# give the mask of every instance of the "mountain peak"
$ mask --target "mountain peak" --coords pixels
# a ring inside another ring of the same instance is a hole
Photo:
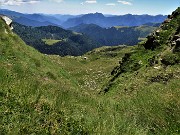
[[[106,17],[101,13],[95,12],[97,13],[90,13],[83,16],[88,16],[89,17],[90,16],[97,17],[101,18],[99,17]]]

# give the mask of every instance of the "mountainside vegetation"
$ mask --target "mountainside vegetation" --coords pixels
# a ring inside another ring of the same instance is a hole
[[[13,24],[14,30],[15,34],[16,33],[24,40],[26,44],[31,46],[35,48],[41,52],[45,54],[54,54],[62,56],[71,55],[76,56],[81,55],[99,46],[99,43],[98,43],[91,39],[89,37],[82,34],[74,33],[72,31],[68,30],[55,26],[48,26],[34,27],[26,26],[16,23]],[[50,46],[49,44],[50,42]]]
[[[93,50],[81,56],[76,57],[72,56],[61,57],[57,55],[45,55],[40,53],[32,47],[28,46],[14,33],[10,29],[0,17],[0,134],[4,135],[11,134],[15,135],[24,134],[39,134],[86,135],[90,134],[111,135],[168,135],[176,135],[180,134],[180,67],[180,7],[162,23],[158,29],[148,36],[146,40],[140,43],[136,46],[129,46],[102,47]],[[35,30],[40,31],[39,35],[43,34],[42,28],[45,34],[48,27],[42,27]],[[56,27],[52,27],[50,37],[53,33],[56,37]],[[74,39],[78,38],[73,35],[68,37]],[[31,26],[27,28],[33,29]],[[45,37],[40,39],[46,39]]]
[[[91,50],[105,45],[109,45],[109,46],[126,44],[127,45],[133,45],[137,44],[140,40],[145,38],[152,31],[158,27],[147,26],[131,27],[118,27],[118,26],[107,29],[99,27],[99,26],[93,24],[87,25],[85,24],[78,27],[75,27],[70,30],[73,30],[77,32],[73,32],[56,26],[49,26],[33,27],[22,25],[17,23],[13,23],[14,31],[16,33],[29,45],[32,46],[41,52],[47,54],[54,54],[62,56],[71,55],[75,56],[82,55]]]
[[[115,45],[124,45],[122,44],[129,45],[135,45],[143,38],[144,38],[154,31],[157,27],[145,25],[134,27],[120,26],[116,26],[109,28],[103,28],[97,25],[93,24],[81,24],[79,25],[68,29],[85,34],[95,40],[103,46],[104,45],[114,46]]]

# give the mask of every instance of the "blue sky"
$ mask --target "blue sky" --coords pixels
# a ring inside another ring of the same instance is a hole
[[[16,11],[26,13],[35,13],[56,14],[82,14],[99,12],[105,14],[110,14],[121,15],[130,13],[133,14],[149,14],[153,15],[162,14],[166,15],[171,13],[173,11],[179,6],[180,6],[180,0],[0,0],[1,6],[0,8],[13,10]]]

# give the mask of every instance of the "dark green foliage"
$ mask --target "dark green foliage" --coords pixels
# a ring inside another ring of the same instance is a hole
[[[109,45],[107,46],[120,45],[124,44],[127,45],[135,45],[139,42],[139,38],[144,38],[153,31],[156,27],[147,26],[131,27],[117,27],[119,26],[108,28],[101,28],[100,26],[93,24],[81,24],[79,25],[75,27],[73,27],[68,29],[78,32],[83,33],[87,35],[102,45],[100,46]]]
[[[71,31],[62,29],[62,28],[56,26],[52,26],[32,27],[24,26],[17,23],[15,23],[13,24],[14,30],[26,43],[27,44],[35,48],[41,52],[47,54],[54,54],[63,56],[70,55],[76,56],[81,55],[99,46],[99,44],[88,37],[84,35],[77,34],[73,34]],[[42,39],[51,39],[60,40],[60,41],[50,46],[46,44],[45,43]]]
[[[159,83],[163,82],[161,83],[166,83],[174,77],[173,73],[169,73],[171,74],[162,74],[155,76],[154,76],[149,79],[151,83],[152,82],[161,82]]]
[[[54,80],[56,80],[56,76],[52,73],[50,72],[48,72],[46,73],[48,77]]]
[[[154,57],[148,59],[148,64],[149,66],[153,66],[159,63],[158,62],[158,61],[156,56],[152,56]]]
[[[163,56],[162,57],[162,61],[161,59],[162,64],[166,65],[166,66],[170,65],[174,65],[175,64],[180,63],[180,56],[178,54],[174,54],[170,52],[168,53]]]
[[[37,27],[35,28],[41,31],[46,33],[46,35],[50,36],[45,38],[55,38],[53,39],[63,38],[61,39],[67,38],[74,35],[71,31],[67,30],[64,29],[56,26],[52,26],[50,25],[46,27],[45,26]],[[55,35],[52,35],[53,34]]]

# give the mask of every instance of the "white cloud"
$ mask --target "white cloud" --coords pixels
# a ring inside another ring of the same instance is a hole
[[[59,3],[64,1],[62,0],[50,0],[49,1],[56,2]]]
[[[114,3],[108,3],[105,5],[110,6],[116,6],[116,4]]]
[[[86,0],[85,3],[92,4],[94,4],[98,2],[95,0]]]
[[[44,1],[42,0],[0,0],[0,5],[11,5],[9,6],[17,5],[17,6],[27,3],[32,4],[37,3],[41,1]],[[59,3],[65,1],[63,0],[50,0],[48,1],[55,2]]]
[[[126,5],[132,5],[132,3],[127,1],[122,0],[118,0],[119,3]]]
[[[81,5],[88,4],[96,4],[97,2],[97,0],[87,0],[84,2],[80,3]]]
[[[33,4],[38,2],[41,0],[0,0],[0,4],[3,5],[12,5],[10,6],[14,5],[18,5],[18,6],[26,3]]]

